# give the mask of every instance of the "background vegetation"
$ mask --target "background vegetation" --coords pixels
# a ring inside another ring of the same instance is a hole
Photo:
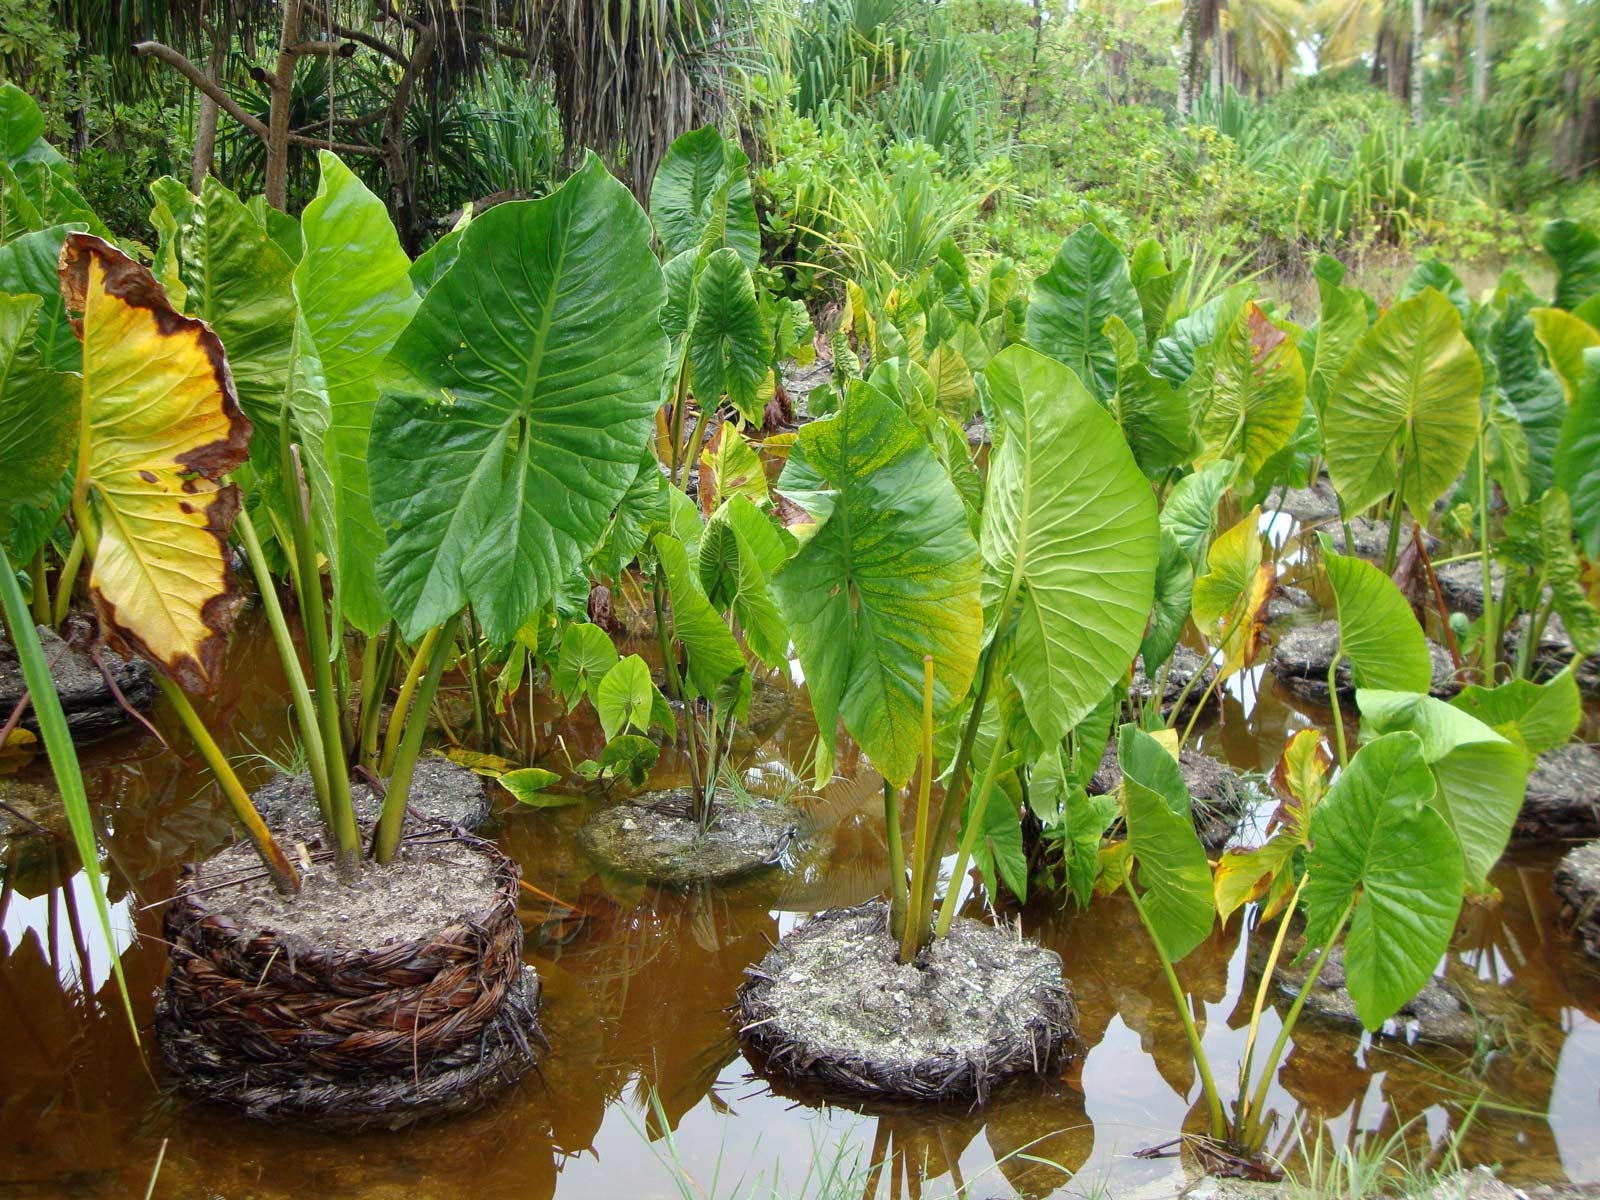
[[[1432,252],[1492,277],[1504,261],[1531,249],[1550,216],[1600,217],[1600,2],[1494,0],[1098,0],[1071,6],[1048,0],[683,0],[658,8],[617,0],[523,0],[478,7],[445,0],[185,0],[0,0],[0,70],[44,105],[48,138],[75,159],[81,192],[122,237],[143,239],[152,179],[213,173],[242,193],[261,191],[296,212],[313,194],[317,146],[333,144],[387,202],[409,250],[417,252],[456,222],[465,206],[546,193],[593,147],[642,197],[671,138],[709,119],[738,134],[755,166],[764,260],[788,295],[816,300],[838,293],[841,275],[909,277],[930,264],[943,238],[1041,270],[1064,235],[1091,222],[1127,246],[1152,235],[1188,252],[1195,280],[1267,272],[1297,305],[1314,296],[1309,264],[1330,250],[1380,295],[1392,294],[1417,256]]]

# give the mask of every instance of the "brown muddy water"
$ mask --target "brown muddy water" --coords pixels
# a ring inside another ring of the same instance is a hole
[[[1181,1163],[1131,1157],[1195,1120],[1203,1107],[1181,1029],[1154,955],[1126,900],[1104,897],[1083,913],[1038,896],[1020,916],[1026,931],[1061,953],[1081,1007],[1086,1052],[1054,1079],[1007,1088],[985,1107],[864,1113],[778,1092],[750,1073],[726,1013],[744,968],[810,912],[877,895],[887,862],[878,777],[844,750],[837,782],[809,804],[816,832],[791,868],[724,890],[681,895],[601,877],[574,845],[584,808],[506,813],[497,836],[532,884],[578,909],[575,916],[530,906],[526,958],[540,970],[550,1050],[539,1070],[487,1111],[400,1134],[333,1135],[257,1125],[188,1104],[165,1091],[148,1024],[164,964],[157,909],[182,861],[207,853],[230,837],[228,820],[198,760],[131,733],[85,753],[86,782],[103,812],[119,938],[147,1044],[144,1060],[130,1043],[76,864],[43,851],[38,837],[14,869],[0,959],[0,1195],[26,1197],[141,1197],[164,1140],[166,1151],[154,1195],[173,1198],[648,1198],[682,1195],[820,1195],[814,1169],[855,1167],[846,1195],[1171,1196],[1184,1184]],[[1271,1091],[1280,1119],[1274,1145],[1293,1146],[1293,1120],[1336,1141],[1402,1127],[1417,1162],[1458,1135],[1462,1161],[1498,1165],[1511,1183],[1600,1180],[1600,974],[1557,931],[1549,877],[1559,846],[1512,856],[1494,874],[1500,898],[1464,913],[1449,968],[1487,980],[1495,1011],[1479,1013],[1480,1045],[1466,1049],[1368,1037],[1305,1018]],[[1231,1096],[1254,985],[1249,948],[1260,937],[1236,919],[1181,966],[1224,1092]],[[232,754],[275,753],[286,737],[284,688],[263,626],[252,612],[236,635],[226,686],[208,713]],[[1238,682],[1197,743],[1245,772],[1270,770],[1286,733],[1326,721],[1328,713],[1294,707],[1259,672]],[[791,714],[771,741],[743,750],[753,788],[781,789],[815,737],[800,688]],[[557,723],[542,701],[535,711],[547,765],[594,754],[601,738],[590,713]],[[664,754],[655,785],[679,784],[684,763]],[[1270,1039],[1288,1002],[1278,999],[1262,1034]],[[247,769],[261,783],[273,768],[256,760]],[[49,782],[37,762],[21,778]],[[155,720],[181,746],[167,713]]]

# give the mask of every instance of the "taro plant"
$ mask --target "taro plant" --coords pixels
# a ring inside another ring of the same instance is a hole
[[[438,629],[416,704],[421,712],[437,686],[454,632],[465,618],[476,622],[489,645],[506,646],[600,546],[616,508],[640,472],[667,354],[658,316],[666,294],[644,213],[593,155],[549,198],[496,206],[463,229],[453,261],[434,282],[380,369],[368,450],[372,511],[388,543],[377,561],[377,582],[403,637],[416,642]],[[392,782],[376,838],[380,860],[394,853],[403,813]],[[414,762],[421,743],[421,727],[407,730],[396,772]]]
[[[1073,738],[1104,713],[1111,686],[1127,673],[1152,603],[1159,538],[1155,499],[1114,421],[1065,365],[1016,345],[991,358],[983,374],[994,442],[987,482],[968,506],[960,463],[938,459],[916,422],[928,410],[917,372],[891,359],[846,387],[836,414],[803,429],[776,488],[810,516],[812,528],[798,526],[802,549],[774,578],[774,589],[793,634],[822,734],[816,769],[820,778],[832,768],[832,725],[841,719],[884,776],[891,859],[891,925],[907,960],[952,924],[968,864],[977,859],[990,879],[1025,892],[1016,795],[1031,788],[1076,806],[1081,786],[1069,797],[1062,789],[1061,754],[1080,766],[1094,737]],[[900,845],[899,795],[921,758],[914,847]],[[960,816],[955,877],[935,921],[934,902],[944,841]],[[932,812],[933,728],[942,729],[945,793]]]
[[[505,206],[466,229],[423,300],[382,206],[334,157],[324,155],[322,188],[300,222],[258,209],[211,182],[199,197],[158,187],[159,267],[176,295],[207,322],[177,312],[153,276],[89,234],[67,234],[61,285],[84,342],[82,381],[46,375],[43,395],[80,395],[77,439],[57,438],[78,451],[71,492],[78,551],[107,637],[150,658],[162,687],[281,886],[292,889],[296,877],[182,690],[214,687],[238,595],[227,575],[226,538],[235,520],[286,670],[319,804],[347,867],[361,857],[348,785],[353,760],[390,776],[371,852],[382,863],[392,858],[433,697],[456,652],[476,667],[478,651],[510,644],[596,548],[645,451],[665,347],[656,318],[663,294],[643,212],[594,159],[549,199]],[[306,630],[308,670],[290,638],[271,572],[287,567]],[[404,641],[417,647],[380,753],[377,714],[390,673],[405,656]],[[340,648],[350,628],[363,633],[360,720],[344,719],[351,668]],[[44,468],[22,481],[31,504],[41,503]],[[243,511],[230,471],[246,482],[254,515]],[[19,328],[31,301],[5,301]],[[561,503],[548,505],[541,488],[561,480]],[[511,281],[496,272],[508,257],[522,268]]]
[[[668,519],[649,532],[646,553],[656,564],[659,598],[670,600],[670,637],[662,625],[662,648],[668,685],[684,698],[695,821],[703,831],[710,823],[720,789],[733,781],[727,766],[736,726],[748,712],[753,684],[745,651],[770,668],[786,664],[790,634],[772,596],[773,576],[795,553],[797,539],[777,522],[762,465],[734,423],[725,423],[700,454],[699,508],[676,489],[668,489]]]
[[[688,473],[697,460],[710,416],[724,398],[749,422],[760,424],[772,392],[772,333],[751,272],[759,264],[759,232],[748,172],[749,160],[736,144],[726,141],[713,125],[680,135],[669,148],[651,186],[650,213],[663,256],[668,292],[661,324],[674,341],[663,429],[670,483],[688,487]],[[686,443],[683,433],[692,393],[700,411]]]
[[[1189,797],[1169,749],[1131,724],[1121,728],[1118,751],[1124,778],[1120,799],[1128,836],[1108,852],[1108,880],[1125,889],[1158,952],[1200,1074],[1210,1138],[1251,1156],[1259,1154],[1268,1131],[1267,1093],[1306,999],[1336,946],[1343,956],[1346,983],[1362,1023],[1376,1030],[1428,982],[1451,937],[1464,895],[1488,888],[1487,873],[1504,848],[1521,802],[1532,754],[1567,740],[1578,723],[1577,695],[1569,678],[1544,687],[1518,682],[1494,689],[1471,688],[1451,705],[1415,690],[1426,686],[1431,671],[1421,628],[1395,584],[1369,563],[1328,552],[1325,559],[1339,609],[1342,651],[1354,668],[1365,742],[1350,755],[1336,707],[1336,760],[1325,755],[1317,731],[1301,731],[1287,745],[1274,779],[1284,792],[1269,838],[1260,848],[1228,850],[1212,870],[1189,820]],[[1279,924],[1253,1002],[1235,1100],[1229,1112],[1174,969],[1214,928],[1252,899]],[[1304,917],[1302,957],[1316,955],[1272,1045],[1258,1061],[1257,1033],[1296,916]]]

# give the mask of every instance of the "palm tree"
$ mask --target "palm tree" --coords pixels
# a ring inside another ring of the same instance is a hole
[[[1298,58],[1299,33],[1306,17],[1302,0],[1183,0],[1180,21],[1180,75],[1178,110],[1184,116],[1192,110],[1202,54],[1210,46],[1212,89],[1219,93],[1227,86],[1258,93],[1279,86]]]

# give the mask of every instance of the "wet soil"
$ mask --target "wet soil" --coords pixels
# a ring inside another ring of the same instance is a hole
[[[1508,1006],[1500,990],[1459,972],[1448,972],[1434,978],[1384,1025],[1379,1035],[1409,1042],[1426,1041],[1466,1048],[1474,1047],[1487,1022],[1506,1012]],[[1304,1014],[1310,1018],[1343,1023],[1359,1030],[1362,1024],[1346,987],[1342,945],[1333,949],[1312,990],[1306,996]],[[1276,988],[1291,1001],[1301,993],[1315,960],[1296,961],[1302,942],[1297,932],[1288,935],[1275,977]],[[1269,942],[1264,937],[1251,961],[1258,969],[1264,964]]]
[[[1179,769],[1192,801],[1192,813],[1197,833],[1205,847],[1214,850],[1225,845],[1237,830],[1250,798],[1250,791],[1234,770],[1204,753],[1185,747],[1179,754]],[[1092,795],[1110,794],[1120,786],[1122,776],[1114,745],[1108,748],[1099,766],[1085,789]]]
[[[1595,842],[1572,851],[1564,857],[1554,873],[1553,886],[1563,903],[1562,919],[1573,931],[1590,958],[1600,959],[1600,842]]]
[[[1473,559],[1444,565],[1435,569],[1435,575],[1442,595],[1451,611],[1460,612],[1472,619],[1480,618],[1484,609],[1484,593],[1481,561]],[[1504,582],[1504,571],[1499,567],[1494,565],[1491,569],[1492,585],[1497,596],[1502,593]]]
[[[196,878],[209,910],[237,925],[248,935],[271,930],[288,946],[373,950],[385,945],[423,939],[487,912],[495,899],[496,885],[491,862],[468,842],[453,839],[403,841],[392,863],[382,866],[364,859],[352,876],[342,876],[330,854],[301,866],[302,888],[296,896],[284,896],[273,889],[253,849],[245,843],[229,848],[200,866]]]
[[[78,643],[65,641],[50,627],[37,626],[39,637],[69,728],[76,743],[97,741],[134,722],[105,680],[107,673],[127,702],[136,709],[148,708],[156,689],[147,666],[141,659],[126,660],[106,646],[96,651],[107,672],[103,673],[88,650]],[[0,633],[0,721],[9,714],[27,690],[21,666],[10,640]],[[37,733],[37,717],[31,703],[20,724]]]
[[[756,1040],[780,1071],[854,1091],[929,1099],[984,1093],[999,1077],[1046,1068],[1074,1036],[1075,1013],[1059,955],[1022,938],[1020,931],[973,920],[955,921],[948,937],[935,939],[911,964],[900,963],[885,904],[877,903],[820,914],[789,934],[752,969],[741,999],[742,1034]]]
[[[1273,675],[1283,686],[1312,703],[1324,705],[1329,703],[1328,673],[1339,647],[1339,628],[1336,619],[1290,628],[1277,636],[1269,659]],[[1447,649],[1429,640],[1428,646],[1433,672],[1432,695],[1446,698],[1457,693],[1461,687]],[[1342,660],[1336,676],[1340,700],[1353,700],[1355,690],[1352,670],[1348,660]]]
[[[609,868],[620,873],[671,886],[726,882],[775,866],[797,837],[804,818],[798,809],[759,798],[746,804],[729,791],[720,791],[709,826],[703,833],[692,816],[693,793],[688,789],[677,789],[646,794],[593,815],[579,837],[584,850]]]
[[[1306,524],[1317,524],[1330,521],[1336,523],[1339,510],[1338,497],[1330,481],[1326,477],[1317,479],[1310,487],[1288,489],[1281,500],[1270,499],[1265,507],[1267,511],[1278,509]]]
[[[490,804],[483,778],[440,755],[424,755],[415,766],[407,802],[409,826],[436,824],[473,831],[481,827],[490,817]],[[251,796],[268,827],[277,830],[319,830],[322,819],[309,775],[279,775]],[[358,823],[375,824],[381,812],[382,799],[367,783],[351,782],[352,799]]]
[[[1514,836],[1523,839],[1577,840],[1600,837],[1600,753],[1590,746],[1574,744],[1541,754],[1529,776],[1524,801],[1514,829]]]
[[[1164,713],[1170,713],[1179,699],[1183,698],[1182,710],[1186,714],[1191,712],[1199,703],[1216,672],[1216,668],[1209,656],[1181,643],[1175,647],[1163,679],[1158,667],[1157,678],[1162,680],[1162,708]],[[1135,658],[1129,693],[1130,698],[1137,701],[1148,699],[1153,693],[1154,683],[1145,673],[1142,655]]]
[[[1364,517],[1355,517],[1348,523],[1354,539],[1354,555],[1370,561],[1381,560],[1386,556],[1391,527],[1387,520],[1375,520]],[[1341,554],[1349,554],[1343,527],[1336,519],[1322,526],[1320,531],[1328,536],[1335,551]],[[1399,545],[1402,550],[1411,541],[1413,522],[1407,519],[1402,527]],[[1437,549],[1438,540],[1424,530],[1422,537],[1423,545],[1430,555]]]

